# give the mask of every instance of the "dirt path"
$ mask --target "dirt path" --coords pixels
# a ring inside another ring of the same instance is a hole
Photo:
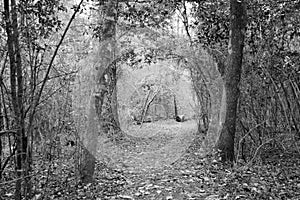
[[[142,171],[150,169],[159,168],[169,165],[179,159],[189,145],[193,140],[196,129],[196,122],[191,120],[183,123],[178,123],[172,120],[173,121],[167,121],[144,124],[142,127],[138,126],[131,126],[126,132],[132,136],[149,139],[147,145],[136,146],[134,150],[130,149],[126,150],[116,146],[104,138],[99,138],[99,146],[97,158],[100,160],[104,160],[105,162],[123,169],[125,168],[130,171],[135,171],[140,170]]]

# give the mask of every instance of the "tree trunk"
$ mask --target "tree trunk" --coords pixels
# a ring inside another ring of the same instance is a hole
[[[84,135],[83,142],[83,149],[81,161],[79,168],[80,177],[82,182],[86,184],[86,183],[90,183],[93,181],[93,177],[95,168],[95,164],[96,160],[95,156],[97,152],[97,140],[99,131],[98,129],[99,123],[99,119],[97,113],[99,109],[99,103],[97,95],[95,94],[96,95],[90,97],[88,115],[88,121],[85,127],[86,131],[85,129],[86,134]],[[101,108],[100,111],[101,113]]]
[[[116,23],[115,14],[116,16],[114,1],[110,1],[106,3],[100,8],[104,15],[102,25],[103,29],[99,36],[100,40],[99,53],[99,60],[98,65],[93,69],[97,75],[95,77],[94,90],[89,102],[89,113],[87,129],[87,133],[83,139],[83,147],[82,160],[79,168],[81,180],[84,183],[89,183],[93,181],[93,176],[95,168],[95,163],[96,159],[95,156],[97,149],[97,141],[98,135],[108,131],[107,126],[118,126],[116,122],[117,121],[117,111],[116,78],[116,67],[113,63],[115,55],[116,44],[115,39],[115,33]]]
[[[235,138],[236,126],[237,106],[239,98],[239,85],[241,74],[243,53],[244,39],[245,30],[246,22],[246,12],[244,0],[231,0],[230,3],[230,24],[230,39],[228,49],[229,54],[228,60],[229,58],[228,66],[226,66],[224,80],[225,78],[226,102],[226,111],[225,122],[222,129],[216,148],[220,150],[221,157],[223,162],[230,161],[231,163],[234,159],[234,140]]]
[[[175,120],[178,115],[178,112],[176,98],[174,94],[174,118]]]
[[[11,101],[13,110],[13,114],[15,122],[15,126],[17,130],[16,139],[16,171],[17,179],[15,189],[15,199],[19,200],[23,197],[21,192],[22,186],[21,184],[22,180],[22,172],[24,168],[23,164],[26,157],[26,151],[24,151],[25,144],[23,139],[25,136],[25,124],[23,111],[23,82],[22,67],[20,50],[19,43],[19,38],[17,17],[16,4],[14,0],[11,0],[11,5],[9,4],[9,0],[4,0],[4,7],[6,26],[7,39],[9,59],[10,59],[10,85]]]
[[[150,88],[148,95],[146,99],[145,104],[143,108],[143,110],[141,118],[141,128],[142,126],[145,121],[145,117],[146,117],[150,106],[153,101],[158,93],[159,93],[159,90],[156,91],[153,95],[149,101],[148,101],[150,94],[151,90]],[[151,120],[152,122],[152,119]]]
[[[82,157],[82,161],[80,164],[80,170],[79,168],[80,174],[80,178],[82,182],[83,183],[85,184],[93,182],[94,178],[93,178],[95,167],[96,160],[95,156],[91,153],[89,149],[85,147],[83,147]]]
[[[120,127],[119,117],[118,112],[118,106],[117,89],[117,70],[116,65],[114,65],[112,71],[112,77],[113,81],[112,86],[113,89],[112,94],[111,106],[114,119],[115,123],[117,124],[114,124],[118,127]]]
[[[104,15],[102,23],[103,28],[100,36],[100,40],[99,55],[100,59],[98,71],[98,89],[105,90],[104,94],[101,90],[97,92],[105,95],[99,98],[103,98],[103,106],[102,113],[100,117],[104,122],[104,131],[108,132],[113,130],[113,135],[109,134],[108,136],[119,137],[118,133],[121,133],[120,129],[120,125],[118,116],[117,87],[117,70],[115,62],[117,44],[116,43],[116,31],[117,13],[116,6],[115,2],[111,0],[104,4],[102,8],[103,15]]]
[[[3,107],[2,104],[2,96],[1,96],[0,97],[0,131],[3,131],[4,129],[4,116],[2,108]],[[2,154],[3,156],[2,152],[3,150],[2,143],[2,139],[0,135],[0,180],[2,180],[2,165],[5,165],[3,164],[2,163]],[[0,92],[2,89],[3,88],[0,88]],[[1,93],[0,94],[1,95]]]
[[[29,156],[32,154],[28,154],[28,138],[25,131],[25,118],[23,97],[24,93],[23,70],[21,54],[21,50],[19,42],[18,18],[16,7],[16,0],[11,0],[12,12],[12,27],[13,33],[14,49],[16,65],[16,70],[17,88],[16,93],[17,91],[17,108],[15,109],[17,117],[18,125],[18,133],[17,135],[20,147],[17,144],[17,161],[19,163],[17,168],[23,171],[23,173],[21,176],[27,177],[24,183],[24,199],[31,199],[31,183],[30,178],[28,178],[30,171],[30,162],[31,158]],[[20,159],[18,153],[21,152]],[[21,161],[18,160],[21,159]]]

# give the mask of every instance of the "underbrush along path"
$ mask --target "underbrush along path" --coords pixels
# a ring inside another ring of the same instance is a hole
[[[164,121],[144,124],[142,127],[134,125],[124,131],[129,135],[147,142],[137,143],[134,148],[122,148],[122,146],[116,146],[106,138],[102,137],[99,138],[98,147],[97,159],[115,167],[129,170],[132,171],[144,171],[144,170],[161,168],[169,165],[179,159],[193,140],[196,132],[196,121],[191,120],[181,123],[169,120],[171,121]]]

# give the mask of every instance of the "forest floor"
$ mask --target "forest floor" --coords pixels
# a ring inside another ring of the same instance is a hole
[[[124,147],[124,145],[117,146],[106,138],[100,137],[98,144],[99,147],[98,152],[98,160],[102,160],[109,165],[120,167],[129,171],[143,171],[151,169],[160,169],[173,163],[180,158],[192,142],[195,137],[196,130],[196,122],[192,120],[187,121],[183,123],[178,123],[173,120],[169,120],[167,121],[160,121],[152,123],[145,123],[142,125],[135,125],[128,127],[125,131],[128,135],[133,136],[137,141],[139,141],[128,147]]]
[[[273,151],[268,154],[263,162],[254,165],[238,164],[233,167],[224,166],[212,157],[204,157],[197,152],[201,143],[201,139],[195,139],[196,123],[192,121],[177,123],[173,121],[165,121],[145,124],[141,127],[136,125],[128,128],[125,132],[136,138],[140,138],[134,147],[130,146],[117,146],[102,138],[102,142],[98,150],[95,177],[95,182],[87,185],[81,184],[76,176],[74,165],[76,159],[74,157],[76,149],[72,147],[65,147],[64,153],[57,157],[48,161],[37,155],[34,166],[35,173],[33,177],[34,199],[55,199],[70,200],[75,199],[102,200],[184,200],[253,199],[283,199],[300,200],[300,156],[299,152],[287,150],[283,152]],[[0,199],[13,199],[13,184],[7,179],[6,184],[0,184]],[[13,170],[5,173],[5,178],[13,174]]]

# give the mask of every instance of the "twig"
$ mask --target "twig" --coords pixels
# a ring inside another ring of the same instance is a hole
[[[246,137],[247,136],[254,130],[265,123],[267,121],[264,121],[258,124],[254,127],[249,130],[239,141],[238,146],[238,152],[236,158],[237,161],[239,157],[239,150],[242,142]]]
[[[275,139],[269,139],[269,140],[261,144],[256,150],[253,157],[252,158],[245,166],[245,167],[249,167],[250,164],[252,164],[257,155],[259,151],[264,145],[269,143]]]
[[[13,133],[11,134],[16,134],[18,130],[16,129],[12,129],[14,130],[6,130],[0,131],[0,136],[7,134]]]
[[[0,185],[5,185],[16,182],[17,180],[21,180],[25,178],[28,178],[33,177],[37,175],[38,175],[38,173],[34,173],[36,174],[33,174],[19,178],[14,179],[10,181],[7,181],[0,183]]]

